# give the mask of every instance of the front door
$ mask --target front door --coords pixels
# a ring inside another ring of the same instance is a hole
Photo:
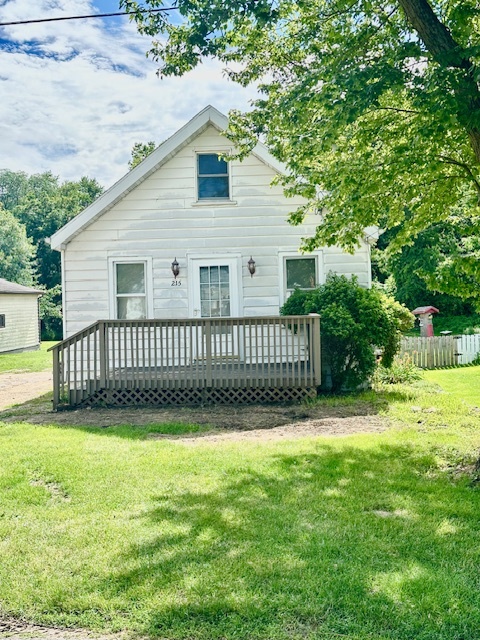
[[[192,317],[197,318],[211,318],[217,320],[222,318],[239,317],[239,293],[238,258],[191,259],[192,273]],[[211,332],[206,333],[210,325],[205,325],[205,333],[201,340],[204,353],[208,352],[212,354],[214,358],[228,359],[238,356],[238,342],[237,335],[233,335],[232,325],[226,323],[216,322],[211,324]],[[205,340],[211,339],[211,344],[207,346]]]

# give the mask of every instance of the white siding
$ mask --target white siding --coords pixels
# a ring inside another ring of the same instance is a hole
[[[0,353],[25,349],[33,349],[39,346],[38,294],[6,294],[0,294],[0,314],[5,315],[5,327],[0,329]]]
[[[229,151],[230,143],[211,126],[72,240],[64,249],[64,293],[65,337],[100,319],[113,317],[109,302],[108,259],[125,257],[152,258],[153,282],[153,313],[156,318],[189,318],[189,275],[187,271],[187,256],[198,255],[212,256],[231,252],[241,256],[242,272],[240,298],[242,315],[277,315],[284,295],[279,277],[280,252],[297,252],[302,238],[311,235],[316,227],[312,223],[294,227],[287,223],[288,214],[300,204],[300,199],[286,199],[280,186],[269,186],[276,173],[253,154],[242,162],[230,162],[231,190],[232,202],[200,203],[196,200],[195,164],[197,151]],[[368,285],[370,281],[369,247],[365,244],[354,256],[330,247],[318,253],[324,276],[330,271],[357,275],[361,284]],[[173,287],[170,266],[176,256],[180,265],[179,286]],[[257,270],[253,278],[248,274],[247,263],[251,256],[255,259]]]

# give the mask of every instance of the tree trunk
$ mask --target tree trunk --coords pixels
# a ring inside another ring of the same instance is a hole
[[[462,56],[462,51],[454,39],[449,30],[437,17],[427,0],[398,0],[410,23],[417,32],[424,43],[427,49],[435,59],[438,62],[443,66],[450,66],[468,68],[470,67],[470,62]]]

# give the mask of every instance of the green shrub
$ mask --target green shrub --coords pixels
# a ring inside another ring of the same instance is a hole
[[[374,352],[374,347],[382,348],[384,364],[389,365],[393,359],[404,327],[413,325],[413,316],[402,306],[376,289],[368,289],[361,287],[355,277],[350,278],[329,273],[325,284],[311,291],[295,290],[280,310],[283,315],[302,315],[314,312],[321,314],[322,359],[331,376],[331,391],[337,392],[343,389],[353,389],[366,382],[375,371],[376,362]]]
[[[408,384],[422,379],[424,373],[414,363],[411,357],[407,353],[402,357],[395,357],[390,367],[386,367],[380,362],[377,367],[374,376],[374,382],[384,384]]]
[[[62,324],[61,293],[61,285],[57,285],[50,289],[45,289],[40,301],[41,335],[42,341],[62,340],[62,333],[63,329]]]

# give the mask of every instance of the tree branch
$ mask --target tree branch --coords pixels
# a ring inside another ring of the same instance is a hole
[[[475,176],[469,165],[463,162],[447,156],[441,155],[437,157],[443,162],[462,168],[474,184],[476,189],[480,200],[480,182]]]

